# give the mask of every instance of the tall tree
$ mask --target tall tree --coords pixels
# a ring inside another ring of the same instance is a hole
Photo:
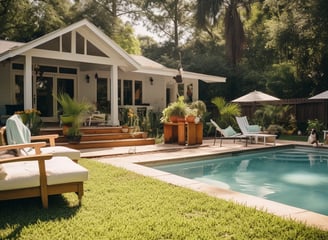
[[[160,37],[168,39],[168,41],[173,42],[176,54],[179,52],[180,44],[191,34],[192,30],[192,21],[191,12],[193,8],[193,4],[192,1],[182,0],[169,0],[165,1],[159,0],[148,0],[144,1],[139,1],[138,5],[142,11],[142,15],[146,18],[144,22],[145,26],[152,31],[155,31]]]
[[[61,27],[69,23],[71,2],[66,0],[43,0],[45,1],[37,0],[33,1],[27,0],[18,0],[14,1],[8,0],[2,0],[0,3],[0,38],[15,41],[27,42]]]
[[[233,65],[236,65],[241,58],[243,49],[245,46],[245,33],[243,28],[243,24],[241,20],[241,12],[243,9],[248,16],[249,13],[251,0],[197,0],[196,20],[198,27],[204,29],[208,32],[212,32],[208,29],[210,28],[218,23],[220,16],[224,14],[224,30],[225,39],[226,53],[230,60]]]
[[[76,10],[77,9],[78,13],[75,18],[78,20],[84,18],[88,19],[99,28],[103,31],[125,50],[129,53],[136,54],[140,54],[140,44],[138,40],[134,35],[132,27],[128,24],[124,24],[120,17],[126,16],[137,10],[133,10],[133,1],[123,0],[79,0],[75,5]]]

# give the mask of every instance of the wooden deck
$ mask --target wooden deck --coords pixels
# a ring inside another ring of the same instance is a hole
[[[130,146],[135,146],[150,145],[155,144],[155,138],[144,138],[143,132],[123,133],[121,127],[104,127],[92,126],[90,127],[81,127],[82,137],[81,142],[77,144],[72,144],[68,142],[67,138],[62,135],[62,129],[58,127],[47,127],[41,129],[40,135],[47,134],[57,134],[60,136],[56,141],[56,145],[60,145],[70,147],[76,149],[102,148]]]

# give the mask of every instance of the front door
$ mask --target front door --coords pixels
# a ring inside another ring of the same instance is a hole
[[[49,75],[49,76],[46,75],[41,77],[38,76],[34,84],[34,99],[33,97],[34,108],[38,109],[41,113],[41,118],[42,116],[43,121],[58,121],[58,109],[59,111],[58,105],[53,96],[53,94],[63,93],[63,92],[67,93],[72,97],[74,97],[74,82],[75,78],[69,77],[70,78],[61,77],[57,77]]]

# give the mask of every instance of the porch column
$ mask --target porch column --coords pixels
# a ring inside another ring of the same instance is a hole
[[[111,68],[111,117],[112,125],[115,126],[119,126],[120,124],[118,116],[118,75],[118,66],[116,65],[112,65]]]
[[[30,55],[25,55],[25,59],[24,78],[24,109],[31,109],[33,106],[33,101],[32,82],[32,56]]]

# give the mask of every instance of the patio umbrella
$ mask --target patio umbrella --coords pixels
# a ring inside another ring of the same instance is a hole
[[[233,100],[232,102],[258,102],[275,101],[279,101],[280,99],[262,92],[260,91],[256,91],[256,90],[254,91],[249,93],[245,95]]]
[[[325,91],[310,98],[309,97],[310,100],[317,99],[328,99],[328,90]]]

